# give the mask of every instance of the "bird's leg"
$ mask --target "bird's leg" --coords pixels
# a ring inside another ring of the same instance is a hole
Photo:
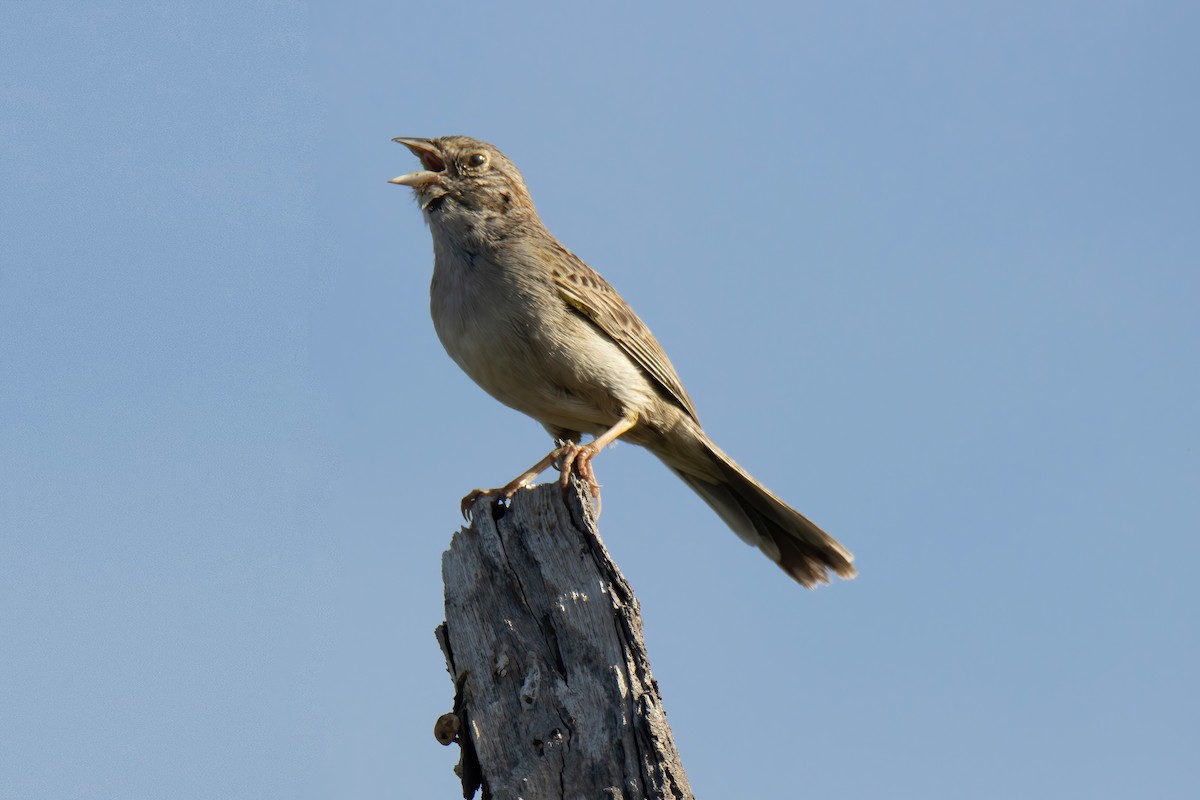
[[[534,465],[503,487],[488,490],[474,489],[461,500],[460,508],[465,518],[470,519],[470,511],[480,497],[500,497],[507,500],[527,485],[553,463],[561,472],[561,484],[565,491],[569,484],[572,468],[586,481],[596,502],[596,514],[600,509],[600,488],[591,465],[591,459],[601,450],[635,425],[638,418],[636,413],[630,412],[607,431],[582,446],[568,438],[556,438],[556,447]]]
[[[561,471],[561,481],[564,489],[568,486],[572,467],[576,470],[582,479],[586,481],[596,501],[596,515],[600,513],[600,486],[596,479],[591,463],[592,458],[601,450],[635,425],[638,419],[636,412],[629,412],[607,431],[596,437],[586,445],[582,446],[575,445],[563,454],[559,467]]]
[[[461,500],[460,507],[464,518],[470,520],[470,510],[478,499],[482,497],[501,497],[506,500],[511,498],[518,491],[523,488],[559,458],[566,446],[578,447],[572,443],[566,444],[557,444],[556,448],[530,468],[501,488],[485,490],[477,489],[471,491]]]

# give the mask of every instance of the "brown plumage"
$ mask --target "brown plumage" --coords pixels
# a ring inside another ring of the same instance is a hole
[[[573,468],[595,485],[591,459],[617,437],[647,447],[697,493],[744,540],[755,545],[805,587],[828,581],[828,572],[853,578],[852,556],[839,543],[752,478],[705,435],[692,402],[660,344],[618,293],[599,275],[557,241],[542,224],[519,170],[493,146],[467,137],[452,136],[435,139],[397,138],[420,159],[423,169],[391,180],[413,188],[432,234],[435,260],[430,312],[445,350],[476,383],[502,402],[540,421],[556,441],[555,450],[501,489],[473,492],[464,499],[464,509],[481,495],[510,496],[558,460],[565,480]],[[578,445],[583,433],[595,437],[586,445]]]

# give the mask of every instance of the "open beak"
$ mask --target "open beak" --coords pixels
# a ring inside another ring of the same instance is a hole
[[[419,159],[424,169],[396,177],[387,182],[394,184],[408,186],[419,190],[439,181],[441,176],[445,174],[446,165],[437,146],[433,140],[420,138],[398,137],[392,140],[403,144]]]

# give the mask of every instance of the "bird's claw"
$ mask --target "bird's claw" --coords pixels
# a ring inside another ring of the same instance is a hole
[[[574,443],[563,444],[556,466],[560,471],[560,483],[564,492],[568,490],[573,470],[586,483],[595,503],[595,512],[598,517],[600,510],[600,485],[596,479],[591,463],[592,458],[596,452],[590,445],[581,446]]]
[[[474,489],[461,499],[460,508],[463,517],[470,523],[472,509],[482,497],[496,498],[498,502],[510,500],[518,491],[531,483],[541,471],[552,464],[561,472],[560,483],[564,493],[568,490],[572,473],[578,474],[586,483],[594,500],[597,516],[600,509],[600,488],[591,465],[591,460],[598,450],[592,443],[582,446],[575,442],[559,440],[557,448],[528,470],[503,487],[495,489]]]
[[[461,499],[460,504],[460,510],[465,520],[470,522],[472,518],[471,513],[478,500],[484,497],[491,497],[506,500],[511,499],[512,494],[516,491],[508,491],[508,486],[503,488],[491,489],[486,490],[480,489],[474,489]]]
[[[474,489],[462,498],[460,502],[460,510],[465,520],[471,522],[471,511],[475,503],[479,498],[487,495],[486,490]]]

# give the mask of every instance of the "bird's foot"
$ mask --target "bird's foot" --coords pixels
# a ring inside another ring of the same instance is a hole
[[[486,489],[474,489],[462,498],[460,502],[460,509],[463,516],[468,522],[471,521],[471,512],[478,500],[485,497],[509,500],[515,492],[507,492],[507,486],[502,488]]]
[[[486,490],[478,489],[473,490],[463,497],[460,504],[460,509],[464,517],[469,521],[471,510],[479,499],[485,497],[494,497],[504,501],[510,500],[516,493],[530,484],[540,473],[557,460],[566,449],[571,448],[578,449],[578,445],[568,442],[561,443],[553,450],[537,463],[504,486],[499,488]]]
[[[568,441],[560,447],[561,452],[555,464],[560,471],[560,482],[564,492],[569,488],[572,471],[585,481],[594,500],[596,517],[599,516],[601,504],[600,485],[596,479],[591,460],[598,451],[593,442],[583,446]]]
[[[460,509],[465,519],[471,520],[471,510],[480,499],[486,497],[495,498],[499,501],[508,501],[519,491],[527,486],[545,469],[552,464],[561,472],[560,483],[565,493],[570,485],[570,478],[573,472],[586,482],[595,503],[595,511],[598,517],[600,509],[600,485],[596,479],[591,463],[592,458],[599,450],[594,441],[581,447],[577,442],[560,440],[557,447],[539,462],[503,487],[492,489],[474,489],[461,499]]]
[[[474,489],[461,499],[460,509],[465,519],[471,521],[470,511],[479,499],[485,497],[495,498],[499,501],[509,501],[519,491],[524,488],[539,474],[541,470],[535,471],[530,470],[511,481],[503,487],[492,489]]]

